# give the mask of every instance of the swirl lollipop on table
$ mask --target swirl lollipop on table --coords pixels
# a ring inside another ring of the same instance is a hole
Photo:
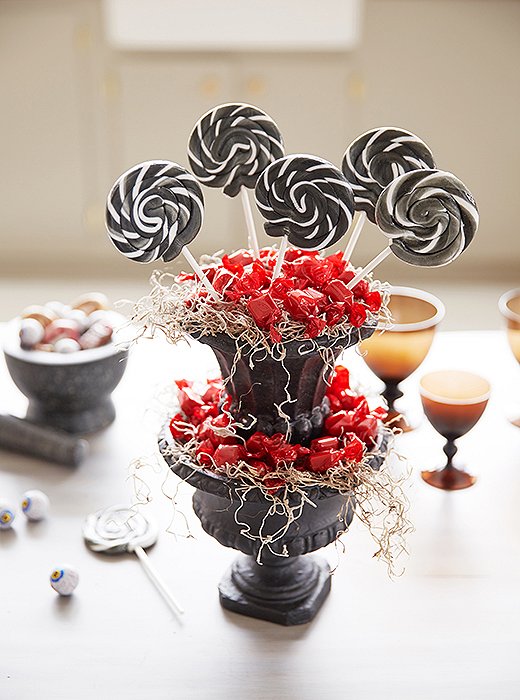
[[[200,182],[211,187],[223,188],[224,193],[233,198],[240,192],[249,236],[249,245],[253,248],[256,258],[259,254],[258,243],[247,190],[255,187],[258,177],[269,164],[284,155],[283,139],[275,122],[264,112],[256,107],[241,103],[222,104],[210,110],[199,119],[190,136],[188,147],[188,158],[194,174]]]
[[[160,575],[150,561],[144,549],[154,545],[158,537],[158,529],[156,525],[140,513],[133,509],[125,506],[116,505],[99,511],[88,516],[84,524],[83,533],[86,544],[92,551],[111,555],[115,555],[127,552],[136,554],[152,581],[171,607],[177,613],[181,614],[185,611],[175,599]]]
[[[414,134],[403,129],[391,127],[382,127],[368,131],[355,139],[347,148],[342,161],[342,170],[353,189],[356,208],[360,212],[344,253],[344,260],[350,260],[353,251],[367,217],[375,224],[375,210],[378,199],[384,189],[396,178],[409,171],[435,168],[433,154],[425,143]]]
[[[106,226],[112,243],[125,257],[145,264],[161,258],[167,263],[182,253],[195,271],[214,299],[218,300],[217,294],[195,259],[186,247],[198,234],[203,222],[204,202],[200,186],[195,178],[186,170],[173,162],[158,160],[144,162],[134,166],[121,175],[112,186],[107,199],[106,214]]]
[[[283,237],[273,277],[279,276],[288,242],[302,249],[319,250],[334,244],[341,239],[351,225],[354,211],[354,200],[352,190],[344,175],[329,162],[315,156],[298,154],[282,158],[269,165],[259,179],[255,189],[256,204],[266,220],[264,227],[268,236]]]
[[[347,285],[351,289],[369,272],[392,253],[405,262],[416,266],[439,267],[451,263],[467,248],[477,231],[479,220],[478,210],[473,196],[462,182],[450,172],[432,169],[405,173],[394,180],[381,194],[376,207],[376,223],[391,243],[361,270]]]

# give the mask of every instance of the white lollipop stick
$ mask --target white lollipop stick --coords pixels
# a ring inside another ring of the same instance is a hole
[[[126,506],[116,505],[87,516],[83,529],[83,533],[86,544],[92,551],[112,555],[116,555],[126,552],[130,553],[134,552],[145,569],[150,579],[175,613],[181,614],[185,611],[172,595],[163,579],[151,563],[144,549],[151,546],[156,542],[158,535],[157,525],[135,510]]]
[[[354,248],[358,240],[366,220],[367,216],[365,211],[361,211],[358,217],[344,252],[343,255],[343,261],[350,261],[351,259]]]
[[[259,245],[250,202],[247,190],[244,186],[241,186],[240,191],[245,219],[248,232],[248,245],[250,249],[253,249],[255,259],[259,259]]]
[[[281,241],[277,259],[275,267],[272,278],[273,280],[279,277],[281,270],[282,265],[284,261],[285,255],[288,245],[288,236],[283,236]]]
[[[220,301],[220,297],[210,282],[199,264],[190,252],[186,246],[182,248],[182,253],[190,265],[206,288],[211,297],[216,301]]]
[[[134,552],[151,580],[174,612],[181,615],[184,613],[184,608],[179,604],[170,591],[162,578],[151,562],[144,549],[140,546],[136,546],[128,550]]]
[[[364,276],[370,272],[376,267],[392,253],[392,248],[389,246],[382,251],[372,260],[356,274],[354,278],[347,284],[347,289],[352,289]]]

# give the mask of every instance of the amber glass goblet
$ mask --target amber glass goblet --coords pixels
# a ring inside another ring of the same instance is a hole
[[[502,315],[506,319],[507,336],[510,347],[516,360],[520,363],[520,287],[504,293],[500,298],[499,303],[499,308]],[[520,427],[520,414],[510,419],[515,426]]]
[[[391,287],[389,307],[393,323],[380,325],[382,332],[377,332],[361,344],[361,349],[364,354],[364,359],[369,368],[386,384],[383,394],[388,404],[389,411],[387,423],[406,431],[413,429],[400,411],[396,410],[395,401],[404,395],[398,385],[418,368],[428,354],[437,327],[445,315],[445,306],[436,296],[421,290],[407,287]]]
[[[445,370],[426,374],[420,381],[420,393],[425,414],[431,424],[446,440],[444,451],[447,457],[447,464],[439,470],[421,472],[422,479],[432,486],[447,490],[458,490],[472,486],[477,478],[464,470],[453,465],[453,459],[458,450],[454,442],[473,428],[482,415],[488,402],[490,386],[487,380],[475,374],[463,371]]]

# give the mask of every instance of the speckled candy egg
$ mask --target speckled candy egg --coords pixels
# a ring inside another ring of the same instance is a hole
[[[57,567],[53,569],[50,575],[50,586],[61,596],[67,596],[71,595],[77,586],[79,581],[79,575],[76,569],[68,565],[64,565],[61,567]]]
[[[39,490],[33,489],[25,492],[22,497],[21,508],[26,517],[31,521],[39,521],[44,519],[47,515],[49,507],[49,499],[46,494]]]
[[[0,530],[6,530],[12,527],[15,516],[15,512],[13,507],[6,501],[0,499]]]

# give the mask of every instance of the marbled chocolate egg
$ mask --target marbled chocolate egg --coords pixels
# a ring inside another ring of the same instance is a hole
[[[79,309],[71,309],[62,317],[68,319],[66,320],[71,320],[78,324],[81,333],[85,331],[91,324],[90,316],[87,316],[83,310]]]
[[[76,322],[66,319],[57,319],[46,327],[43,342],[46,343],[54,343],[62,338],[69,338],[78,341],[80,334],[80,330],[78,325]]]
[[[45,334],[45,330],[43,326],[39,321],[32,317],[28,318],[25,318],[21,321],[19,334],[21,347],[28,350],[34,348],[35,345],[41,342]]]
[[[77,341],[72,338],[61,338],[55,342],[54,346],[54,350],[59,353],[63,353],[65,354],[80,351],[82,346]]]
[[[21,315],[22,319],[32,318],[40,322],[45,329],[50,323],[58,318],[56,314],[49,308],[41,306],[36,305],[32,305],[24,309]]]
[[[102,293],[92,292],[79,296],[72,305],[74,309],[79,309],[88,315],[94,312],[94,311],[107,309],[109,305],[108,298]]]
[[[91,326],[79,339],[79,343],[82,349],[91,349],[105,345],[111,340],[113,332],[112,327],[100,321],[98,321]]]
[[[50,309],[55,315],[58,318],[65,318],[68,312],[72,310],[70,306],[59,301],[52,301],[46,302],[45,307],[46,309]]]

